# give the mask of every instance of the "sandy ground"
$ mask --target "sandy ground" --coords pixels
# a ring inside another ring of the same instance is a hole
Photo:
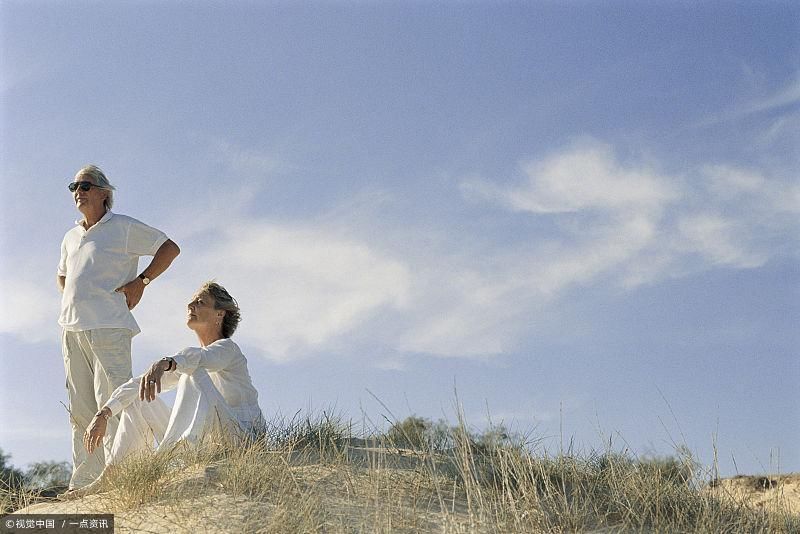
[[[244,532],[243,515],[258,504],[243,498],[234,498],[224,492],[206,492],[196,498],[182,500],[176,503],[165,503],[161,502],[133,508],[130,512],[117,512],[118,504],[112,495],[103,493],[66,501],[52,500],[31,505],[14,513],[21,514],[68,514],[115,513],[115,532],[171,533],[178,532]],[[176,483],[188,492],[198,485],[213,487],[213,477],[208,472],[197,470]]]
[[[272,525],[265,530],[277,532],[274,518],[295,513],[303,508],[293,503],[292,508],[250,499],[244,495],[233,496],[217,483],[214,468],[196,468],[187,469],[181,478],[170,483],[170,495],[194,495],[171,502],[163,499],[143,505],[123,508],[115,501],[113,493],[91,495],[71,501],[50,501],[33,504],[16,512],[22,514],[65,513],[115,513],[115,532],[140,532],[163,533],[188,532],[245,532],[263,529],[265,525]],[[466,528],[468,524],[465,503],[455,502],[444,503],[449,513],[442,515],[440,505],[421,488],[413,467],[420,464],[413,456],[396,451],[390,455],[396,462],[387,462],[367,449],[361,449],[363,463],[372,464],[373,470],[344,472],[340,469],[321,464],[292,466],[291,471],[298,484],[315,486],[319,498],[307,503],[310,508],[321,507],[336,511],[334,520],[347,525],[342,531],[360,531],[359,527],[368,524],[367,517],[385,504],[368,498],[382,493],[375,486],[385,486],[387,481],[396,488],[390,495],[401,495],[406,488],[414,488],[413,499],[427,502],[415,502],[412,518],[406,511],[408,507],[396,506],[406,517],[386,515],[394,517],[391,531],[444,531],[444,522]],[[740,476],[719,481],[704,490],[719,496],[773,510],[782,509],[800,515],[800,473],[772,477]],[[376,469],[389,475],[379,481],[375,475]]]
[[[392,529],[401,532],[442,532],[445,523],[469,524],[465,503],[447,501],[448,514],[442,514],[440,504],[423,486],[422,477],[415,469],[423,462],[417,455],[395,449],[391,452],[366,447],[350,449],[349,462],[371,468],[350,470],[315,462],[316,458],[303,455],[291,469],[294,483],[305,488],[312,487],[311,498],[306,503],[266,502],[241,495],[233,496],[218,483],[215,468],[191,467],[177,480],[171,482],[164,495],[193,495],[170,502],[164,499],[137,506],[121,506],[113,491],[66,501],[48,500],[17,510],[14,514],[69,514],[114,513],[115,532],[175,533],[180,532],[248,532],[255,531],[282,532],[299,531],[291,526],[280,528],[283,517],[290,526],[296,513],[303,514],[305,509],[325,508],[327,522],[342,526],[341,531],[366,532],[364,526],[373,524],[376,512],[392,518]],[[381,490],[405,500],[407,493],[413,493],[414,506],[375,501]]]
[[[800,514],[800,474],[796,473],[769,477],[765,476],[739,476],[722,480],[707,490],[722,497],[740,501],[746,501],[758,507],[769,509],[778,509],[782,508],[794,514]]]

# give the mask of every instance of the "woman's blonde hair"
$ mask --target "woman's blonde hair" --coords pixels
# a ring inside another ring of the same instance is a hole
[[[222,337],[229,338],[232,336],[241,320],[241,313],[237,302],[228,292],[224,287],[214,281],[208,281],[202,285],[198,293],[208,293],[214,300],[214,308],[223,310],[226,312],[223,318],[222,325]]]

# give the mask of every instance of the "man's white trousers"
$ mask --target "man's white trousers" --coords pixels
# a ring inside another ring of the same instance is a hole
[[[104,328],[76,332],[64,330],[62,334],[62,348],[68,393],[72,436],[73,470],[69,488],[81,488],[96,479],[105,467],[106,455],[110,456],[119,417],[113,417],[109,419],[103,447],[99,447],[90,455],[83,445],[84,433],[94,416],[105,403],[116,388],[132,378],[131,361],[131,330],[123,328]]]

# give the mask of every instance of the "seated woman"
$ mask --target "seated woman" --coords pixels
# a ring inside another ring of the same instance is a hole
[[[158,450],[165,450],[181,440],[193,444],[213,430],[225,432],[230,435],[252,434],[265,424],[248,370],[247,361],[237,344],[230,339],[240,320],[238,304],[223,287],[214,282],[207,282],[198,291],[188,305],[187,325],[197,336],[201,346],[186,348],[174,355],[154,362],[148,371],[117,388],[103,407],[95,416],[84,434],[84,444],[90,453],[103,444],[108,418],[119,413],[120,421],[114,439],[106,439],[106,465],[117,464],[133,452],[153,449],[156,441]],[[177,389],[175,403],[170,411],[157,394],[172,389]],[[90,493],[98,487],[103,475],[94,482],[78,492],[82,494]]]

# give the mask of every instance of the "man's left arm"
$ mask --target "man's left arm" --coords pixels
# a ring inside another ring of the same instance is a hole
[[[127,303],[129,309],[133,309],[139,302],[144,291],[145,285],[142,279],[142,275],[152,281],[166,270],[180,253],[180,249],[176,243],[168,238],[158,249],[154,255],[151,262],[137,278],[116,289],[117,292],[121,292],[125,294]]]

